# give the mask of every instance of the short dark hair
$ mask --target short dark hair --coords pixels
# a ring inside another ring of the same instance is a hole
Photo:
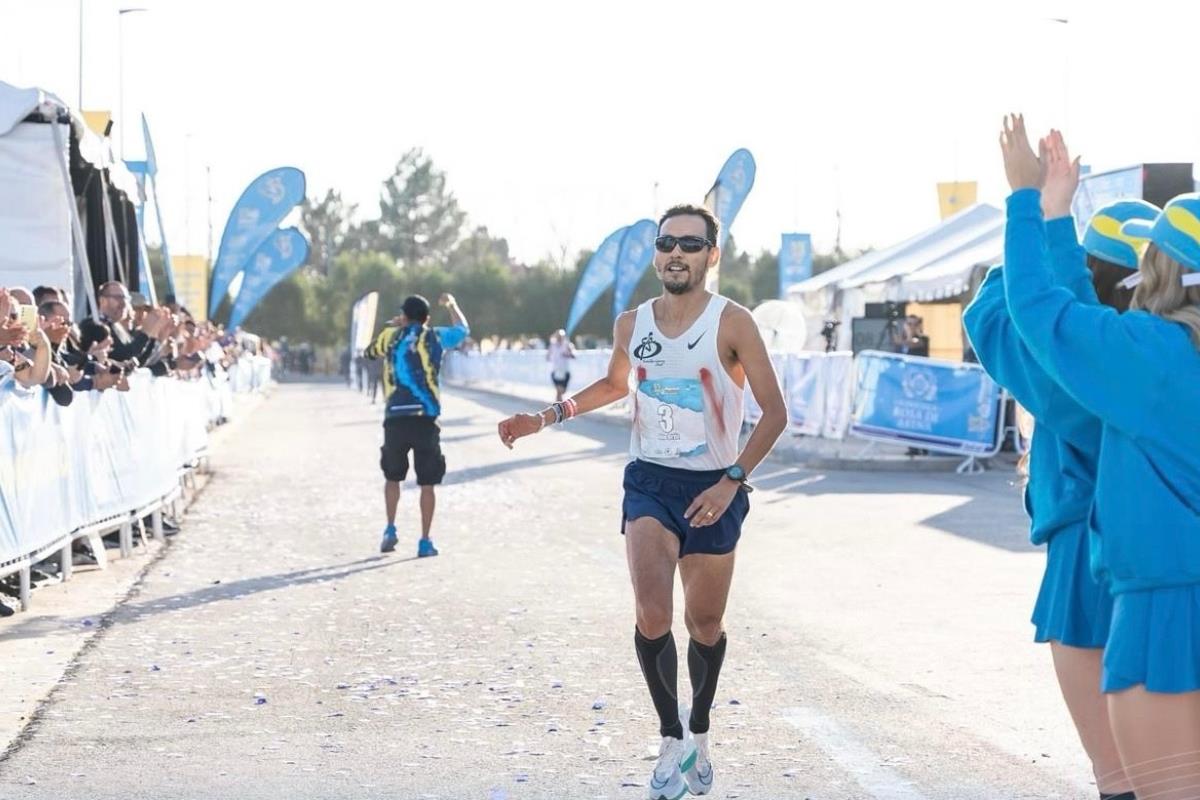
[[[38,305],[38,314],[45,319],[56,314],[59,308],[65,309],[69,320],[69,310],[66,304],[56,298],[45,300]]]
[[[1101,304],[1114,308],[1122,313],[1129,309],[1133,294],[1133,290],[1122,287],[1121,282],[1131,274],[1128,269],[1088,253],[1087,258],[1087,265],[1091,273],[1093,286],[1097,294],[1097,298]]]
[[[719,242],[720,222],[710,210],[705,207],[691,204],[680,204],[671,207],[659,218],[658,227],[660,231],[664,222],[673,217],[684,216],[699,216],[704,220],[706,227],[706,237],[715,245]]]
[[[412,295],[405,299],[402,305],[402,312],[407,319],[412,322],[423,323],[428,320],[430,307],[427,299],[419,295]]]
[[[50,299],[57,301],[60,296],[59,290],[56,288],[42,285],[37,287],[33,290],[32,295],[36,304],[40,305]]]
[[[79,326],[80,332],[80,349],[86,354],[92,345],[106,340],[111,337],[111,331],[109,326],[93,318],[89,317],[80,322]]]

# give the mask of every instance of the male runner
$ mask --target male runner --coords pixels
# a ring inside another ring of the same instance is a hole
[[[445,477],[446,463],[441,450],[439,416],[441,412],[439,378],[443,349],[459,347],[469,334],[468,323],[452,295],[443,294],[439,302],[450,312],[452,327],[429,326],[429,303],[424,297],[413,295],[404,300],[401,314],[390,322],[363,354],[370,359],[383,359],[383,380],[385,401],[384,438],[380,465],[385,477],[385,504],[387,523],[380,546],[381,552],[393,552],[398,541],[395,524],[401,485],[408,473],[410,450],[421,495],[422,534],[418,547],[418,558],[439,555],[429,535],[436,503],[435,488]]]
[[[707,795],[714,783],[708,748],[709,713],[726,647],[723,619],[742,523],[749,509],[747,477],[766,456],[787,424],[786,404],[759,331],[748,310],[705,290],[706,273],[719,261],[719,222],[706,208],[684,205],[671,208],[660,219],[654,264],[664,288],[663,295],[619,316],[614,328],[614,349],[606,377],[538,414],[520,414],[499,423],[499,435],[505,445],[571,417],[605,406],[629,394],[631,372],[635,375],[632,457],[624,476],[623,528],[636,605],[635,649],[659,719],[663,739],[646,796],[652,800],[676,800],[688,792]],[[672,631],[672,597],[676,564],[682,577],[689,642],[687,661],[693,689],[688,739],[679,718],[676,689],[677,653]],[[738,452],[746,380],[764,413],[744,448]]]

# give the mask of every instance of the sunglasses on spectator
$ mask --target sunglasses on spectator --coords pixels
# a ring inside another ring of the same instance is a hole
[[[658,251],[664,253],[671,253],[677,245],[685,253],[690,254],[700,252],[703,248],[713,246],[712,242],[706,238],[692,235],[680,237],[668,235],[660,235],[655,240],[655,246]]]

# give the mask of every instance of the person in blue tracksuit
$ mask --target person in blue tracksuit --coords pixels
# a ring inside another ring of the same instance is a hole
[[[1004,283],[1011,319],[1035,360],[1069,395],[1103,422],[1091,527],[1100,542],[1100,565],[1114,595],[1113,619],[1103,659],[1102,688],[1107,694],[1110,721],[1126,775],[1141,798],[1176,800],[1200,797],[1200,428],[1194,413],[1200,406],[1200,194],[1181,195],[1170,202],[1152,223],[1127,222],[1121,232],[1151,241],[1140,261],[1141,279],[1127,313],[1080,301],[1048,265],[1040,185],[1041,166],[1028,144],[1022,125],[1015,123],[1000,136],[1006,172],[1014,192],[1008,199]]]
[[[1088,539],[1088,520],[1093,500],[1102,426],[1100,420],[1067,395],[1039,365],[1021,339],[1008,314],[1003,266],[992,269],[964,316],[964,324],[979,361],[992,378],[1007,389],[1037,421],[1029,453],[1025,505],[1031,519],[1031,541],[1036,545],[1047,544],[1047,563],[1032,617],[1036,642],[1049,642],[1060,687],[1094,772],[1101,798],[1132,798],[1111,731],[1104,695],[1100,692],[1101,658],[1111,619],[1112,599],[1106,587],[1091,574]],[[1103,297],[1112,305],[1120,305],[1122,277],[1136,273],[1140,243],[1121,236],[1118,225],[1130,219],[1153,219],[1158,209],[1141,201],[1122,201],[1099,210],[1090,221],[1081,249],[1069,207],[1078,179],[1061,174],[1048,177],[1041,204],[1050,220],[1046,225],[1049,265],[1080,301],[1095,304]]]

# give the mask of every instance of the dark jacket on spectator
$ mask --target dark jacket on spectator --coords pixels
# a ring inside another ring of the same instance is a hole
[[[132,359],[137,359],[140,365],[149,360],[157,346],[157,342],[142,331],[136,331],[132,334],[120,323],[101,315],[100,320],[109,326],[114,341],[114,345],[110,352],[110,357],[114,360],[123,362]]]

